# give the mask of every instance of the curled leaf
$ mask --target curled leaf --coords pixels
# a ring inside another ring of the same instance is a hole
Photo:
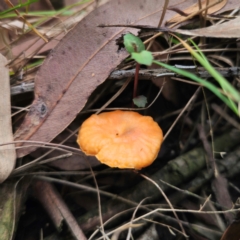
[[[152,65],[153,57],[151,52],[145,50],[139,53],[137,53],[133,52],[131,55],[132,59],[133,59],[140,64],[143,64],[148,66]]]
[[[129,34],[125,34],[123,38],[124,38],[124,45],[126,49],[129,53],[135,53],[133,52],[139,53],[144,50],[145,50],[145,47],[143,43],[140,38],[135,36],[135,35],[128,33]]]

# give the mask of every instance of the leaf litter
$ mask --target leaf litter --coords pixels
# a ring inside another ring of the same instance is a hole
[[[62,115],[61,113],[65,111],[68,107],[62,107],[58,109],[57,106],[58,108],[58,103],[55,102],[64,103],[69,107],[69,103],[73,102],[76,109],[77,107],[78,109],[74,100],[77,98],[77,94],[71,98],[69,98],[69,102],[67,100],[63,101],[62,100],[65,95],[71,88],[71,84],[67,83],[64,86],[64,83],[61,83],[57,92],[55,93],[53,88],[50,92],[46,90],[48,89],[40,84],[46,84],[47,81],[44,79],[42,83],[40,83],[40,77],[46,77],[49,81],[47,82],[55,83],[51,85],[55,87],[58,80],[58,79],[51,80],[54,76],[53,74],[48,77],[47,74],[38,74],[38,78],[36,78],[36,87],[35,98],[36,96],[35,102],[37,98],[39,103],[35,105],[35,108],[32,113],[38,112],[39,114],[36,114],[35,117],[30,118],[29,123],[33,123],[33,127],[35,124],[35,126],[42,122],[44,123],[33,133],[32,137],[39,131],[42,129],[45,130],[44,133],[47,134],[49,129],[47,126],[42,128],[45,122],[44,118],[44,114],[46,113],[46,118],[47,118],[53,113],[54,113],[54,117],[50,119],[52,119],[52,123],[59,122],[60,122],[59,119],[63,120],[62,119]],[[55,54],[49,56],[47,60],[45,62],[51,63],[50,66],[51,66],[55,69],[56,63],[53,62],[57,61],[61,64],[61,61],[65,56],[62,58],[60,53],[58,53],[63,49],[58,48],[55,50],[59,52],[53,52]],[[81,91],[86,91],[86,89],[90,86],[84,81],[80,83],[81,87]],[[88,73],[91,73],[91,77],[96,77],[95,76],[95,64],[94,67],[94,71],[90,71],[93,69],[91,69],[82,76],[88,76]],[[70,67],[66,69],[64,69],[65,71],[69,71],[70,72],[68,76],[77,75],[75,70],[74,69],[72,74]],[[85,104],[86,99],[84,98],[82,99],[81,100],[81,106],[78,111],[75,112],[77,115],[77,112],[80,111]],[[50,98],[46,95],[51,93],[53,90],[54,94],[53,94],[55,98]],[[69,124],[63,121],[64,122],[59,129],[64,129],[66,125],[68,125]],[[67,64],[67,66],[71,65],[73,60],[71,59],[70,58],[70,63]],[[63,74],[63,69],[62,71],[59,71],[59,68],[55,70],[60,73]],[[43,68],[47,69],[46,65],[48,63],[44,63]],[[48,138],[48,139],[52,138],[54,134],[50,133],[48,134],[52,136]],[[98,84],[98,83],[95,78],[94,79],[96,85]],[[89,94],[91,94],[92,89],[90,89],[88,93]],[[56,111],[57,108],[58,110],[58,114],[53,112]],[[30,138],[27,135],[26,139],[32,139]],[[202,159],[202,163],[205,162],[205,159]],[[140,192],[144,190],[144,188],[140,188],[141,190]],[[69,85],[69,88],[66,88],[66,85]],[[199,168],[196,172],[200,172]],[[123,54],[119,57],[123,57],[124,54]],[[95,86],[91,88],[94,90]],[[49,113],[47,113],[44,111],[49,111]],[[78,91],[78,98],[79,96],[80,95]],[[134,31],[130,31],[134,33],[136,32]],[[118,62],[115,59],[115,63]],[[71,93],[75,93],[73,90]],[[39,119],[39,115],[40,113],[40,121]],[[40,136],[41,138],[41,135],[37,135],[35,136]],[[72,120],[74,117],[71,116]],[[163,175],[161,174],[160,179]],[[62,54],[62,55],[66,55],[68,54]],[[192,162],[190,160],[189,164]],[[91,63],[91,60],[88,62]],[[156,178],[159,179],[159,176]],[[63,38],[63,42],[65,41]],[[62,92],[60,91],[64,91],[64,93]],[[49,141],[51,140],[47,140],[45,141]],[[63,65],[60,66],[64,66],[64,63]],[[70,120],[67,121],[71,122]],[[54,133],[57,134],[58,136],[58,133]],[[170,3],[172,3],[171,0]],[[81,42],[80,39],[79,42]],[[216,187],[219,188],[219,186]],[[71,53],[73,52],[72,50]],[[69,60],[68,56],[67,57]],[[105,68],[104,64],[103,65]],[[112,66],[114,65],[113,63]],[[48,72],[49,74],[49,69]],[[81,72],[80,75],[82,74]],[[103,81],[106,79],[102,80]],[[74,79],[73,82],[75,81]],[[31,116],[31,111],[30,114]],[[135,200],[138,201],[140,200]]]

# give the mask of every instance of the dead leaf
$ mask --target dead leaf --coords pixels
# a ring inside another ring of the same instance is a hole
[[[0,218],[1,240],[5,240],[14,239],[13,235],[16,229],[15,229],[18,223],[19,219],[23,212],[23,207],[22,207],[26,197],[26,193],[30,183],[31,182],[29,178],[25,178],[20,180],[15,178],[15,179],[10,181],[8,180],[1,184],[0,189]]]
[[[11,113],[10,88],[9,71],[7,67],[6,68],[7,63],[7,59],[0,54],[0,77],[1,75],[0,82],[1,87],[0,90],[0,107],[1,105],[0,112],[0,130],[1,128],[0,134],[0,183],[4,181],[10,174],[15,166],[16,156],[15,146],[12,144],[5,145],[1,145],[6,143],[13,142],[13,138],[11,118]]]
[[[39,200],[42,204],[48,213],[58,231],[62,229],[63,222],[65,219],[66,224],[68,225],[69,229],[74,237],[74,239],[80,239],[84,240],[88,239],[85,236],[76,220],[70,211],[60,195],[53,186],[49,183],[45,181],[35,181],[33,185],[34,194],[35,198]]]
[[[235,19],[227,21],[227,22],[218,25],[214,25],[209,27],[192,30],[183,30],[179,29],[175,30],[170,30],[172,31],[183,34],[193,36],[200,36],[218,38],[239,38],[240,36],[240,17],[236,17]]]
[[[225,231],[222,236],[221,239],[222,240],[239,240],[240,238],[240,230],[239,232],[240,224],[240,214],[238,211],[236,218],[229,226]]]
[[[207,13],[210,14],[214,13],[218,11],[224,7],[228,1],[229,0],[220,0],[222,1],[216,0],[202,0],[201,3],[201,8],[203,9],[207,7],[205,6],[212,6],[207,9]],[[193,13],[198,12],[200,8],[199,9],[199,4],[198,2],[189,7],[184,10],[180,10],[182,11],[187,15],[189,15]],[[184,21],[184,20],[186,17],[187,16],[182,16],[179,14],[178,14],[172,18],[168,23],[172,23]],[[173,9],[177,7],[175,5]]]

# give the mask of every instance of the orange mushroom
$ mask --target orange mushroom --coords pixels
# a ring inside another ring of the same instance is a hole
[[[163,136],[162,131],[158,124],[149,116],[143,116],[136,112],[118,110],[111,112],[105,112],[98,115],[94,114],[87,119],[82,125],[80,129],[77,141],[83,152],[87,155],[94,155],[101,162],[111,167],[126,168],[140,169],[149,165],[155,160],[160,149],[161,144],[163,140]]]

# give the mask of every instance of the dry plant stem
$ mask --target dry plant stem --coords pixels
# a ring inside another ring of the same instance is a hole
[[[129,223],[127,224],[126,224],[122,227],[117,228],[119,229],[114,230],[114,232],[112,231],[113,234],[112,235],[111,240],[118,240],[119,238],[119,234],[120,236],[121,232],[130,228],[139,227],[143,225],[141,224],[133,224]],[[101,237],[102,238],[98,238],[98,240],[103,238]],[[109,232],[108,235],[110,235]],[[110,240],[109,237],[108,239]],[[107,235],[106,237],[108,237]]]
[[[70,157],[74,154],[72,153],[65,153],[67,154],[63,154],[58,156],[43,160],[42,161],[38,163],[40,165],[48,163],[61,159]]]
[[[213,158],[215,164],[214,151],[215,153],[214,144],[214,136],[213,132],[214,133],[212,125],[211,114],[210,115],[209,105],[207,99],[206,92],[205,94],[205,90],[202,86],[202,90],[204,98],[207,114],[209,121],[209,130],[210,128],[209,132],[211,139],[211,146],[212,150],[211,155]],[[216,176],[218,171],[216,167],[214,170],[215,176]],[[202,125],[205,121],[205,119],[202,119]]]
[[[153,78],[159,77],[174,76],[179,76],[179,75],[167,69],[161,68],[157,68],[159,69],[150,69],[140,70],[139,73],[139,79],[150,80]],[[240,68],[238,67],[232,67],[224,68],[216,67],[215,70],[216,70],[222,75],[225,77],[232,77],[237,76],[235,77],[240,77]],[[134,69],[130,70],[117,70],[111,73],[110,77],[109,78],[114,80],[118,79],[122,79],[128,77],[133,77],[135,73]],[[192,66],[186,66],[188,72],[189,72],[193,73],[202,78],[207,78],[211,77],[211,76],[208,71],[207,71],[202,67],[196,67],[192,68]]]
[[[204,149],[205,149],[208,161],[209,162],[211,167],[214,172],[214,176],[217,177],[218,173],[218,170],[216,164],[215,159],[213,155],[214,153],[213,154],[213,149],[211,149],[211,147],[208,141],[207,142],[207,137],[204,131],[204,128],[200,125],[198,125],[198,128],[199,136],[203,144]]]
[[[219,204],[224,207],[229,209],[233,207],[232,199],[228,190],[228,183],[227,179],[220,174],[219,174],[213,179],[212,184],[212,188],[215,194],[216,199]],[[234,217],[235,216],[231,213],[224,213],[225,220],[229,223],[233,221]]]
[[[42,181],[36,181],[33,186],[34,188],[34,193],[35,197],[39,200],[46,209],[54,223],[57,229],[61,229],[61,227],[63,220],[65,220],[75,239],[80,239],[84,240],[87,239],[78,224],[59,194],[57,192],[50,183]]]
[[[229,123],[233,126],[239,130],[240,130],[240,124],[233,118],[223,110],[224,109],[220,107],[216,104],[212,104],[211,106],[214,111],[216,112],[222,117]]]
[[[30,105],[29,105],[25,107],[20,109],[20,110],[12,114],[11,113],[11,117],[12,117],[24,111],[28,112],[29,110]],[[12,108],[13,108],[13,107],[12,106]]]
[[[91,174],[93,178],[96,188],[97,192],[98,206],[99,216],[101,231],[104,236],[104,240],[105,238],[105,236],[104,227],[102,214],[101,205],[101,199],[98,185],[95,175],[89,162],[88,164],[91,171]]]
[[[198,87],[198,88],[190,99],[182,110],[181,112],[175,120],[171,126],[168,130],[164,137],[164,141],[165,140],[172,130],[174,126],[175,126],[177,122],[185,111],[189,106],[192,102],[193,101],[194,101],[201,88],[202,87]]]
[[[47,39],[39,32],[31,25],[32,24],[28,22],[18,11],[18,10],[15,9],[14,11],[23,22],[27,24],[29,28],[30,28],[40,37],[46,42],[48,42],[48,39]],[[9,8],[14,8],[14,5],[9,1],[11,0],[5,0],[6,4],[9,6],[11,7]]]
[[[145,200],[144,198],[138,205],[134,211],[131,219],[130,224],[131,226],[133,223],[133,219],[135,218],[137,211],[142,204]],[[132,227],[129,227],[128,233],[126,239],[126,240],[130,240],[131,237]]]
[[[235,213],[239,211],[240,209],[232,209],[224,211],[207,211],[191,210],[175,209],[176,212],[183,213],[203,214],[216,214],[231,213]],[[133,220],[133,222],[136,222],[147,217],[155,214],[159,212],[169,212],[173,211],[169,209],[157,208],[148,213],[141,216]],[[129,227],[129,223],[126,223],[114,230],[107,233],[107,235],[110,235],[119,230],[124,229]],[[201,227],[195,224],[192,224],[189,226],[194,227],[194,226],[199,228]],[[101,237],[97,239],[99,240],[104,238],[102,237]],[[206,227],[205,230],[207,230]],[[202,229],[204,229],[203,227]]]
[[[210,173],[208,172],[205,174],[198,174],[198,176],[193,180],[191,182],[184,186],[184,189],[179,188],[168,183],[164,181],[160,180],[163,184],[165,184],[169,187],[176,190],[177,192],[176,194],[172,194],[169,198],[171,199],[172,203],[173,204],[177,204],[177,202],[178,202],[189,196],[191,196],[199,200],[206,202],[206,199],[194,193],[195,192],[203,185],[212,178],[212,174],[208,174]],[[211,203],[218,207],[223,207],[218,204],[219,203],[212,202],[214,201],[209,200]],[[204,169],[201,173],[205,172],[205,170]]]
[[[161,93],[163,89],[164,85],[163,83],[163,86],[160,88],[158,93],[151,103],[146,107],[144,108],[105,108],[105,110],[111,110],[109,111],[118,110],[133,111],[138,111],[145,110],[151,107],[157,99]],[[97,112],[100,110],[98,109],[93,109],[89,110],[81,112],[82,113],[93,112]],[[110,98],[109,102],[111,100]]]
[[[129,208],[129,209],[121,211],[121,212],[115,214],[114,216],[110,218],[104,223],[105,225],[109,223],[113,220],[117,218],[126,213],[131,212],[134,210],[135,213],[136,209],[135,207],[135,210],[133,208]],[[145,199],[146,201],[146,198],[142,200],[136,207],[139,208],[149,211],[153,210],[151,209],[146,206],[141,206],[142,203]],[[132,218],[128,225],[129,229],[129,230],[134,226],[133,222],[134,218]],[[93,238],[98,232],[98,228],[97,231],[96,229],[90,237],[89,240],[93,239]],[[170,226],[166,226],[169,228],[175,230],[181,234],[182,236],[182,234],[183,233],[178,230]],[[146,221],[150,222],[154,222],[147,219]],[[123,229],[123,227],[119,227],[119,229]],[[126,227],[127,229],[127,225],[125,225]],[[145,221],[144,217],[143,220]],[[159,224],[158,222],[157,224]]]
[[[215,3],[211,4],[207,6],[204,8],[200,9],[200,10],[189,15],[182,20],[171,25],[169,28],[172,28],[185,21],[190,19],[195,16],[200,14],[207,9],[217,4],[218,3]],[[146,44],[148,42],[150,42],[157,37],[162,35],[162,32],[158,33],[153,36],[144,42]],[[177,45],[173,46],[176,47],[176,46]],[[219,0],[221,1],[223,0]]]
[[[105,103],[101,108],[96,111],[96,114],[99,114],[101,112],[111,103],[123,92],[130,82],[131,80],[130,76],[123,85],[114,96]]]
[[[160,68],[159,69],[143,70],[139,70],[139,74],[138,79],[150,80],[154,78],[162,76],[162,77],[169,76],[178,76],[177,74],[170,71],[166,69]],[[26,84],[21,84],[14,86],[11,87],[11,94],[12,96],[17,95],[22,93],[31,92],[34,90],[34,83],[24,83]],[[109,79],[110,79],[114,80],[127,78],[136,76],[135,75],[135,69],[131,69],[133,70],[117,70],[113,71],[109,77]],[[236,77],[234,76],[240,77],[240,68],[238,67],[232,67],[228,68],[214,68],[224,77]],[[188,69],[188,71],[193,73],[202,78],[206,78],[211,77],[209,73],[203,68],[201,67],[197,67],[199,68],[192,69]],[[198,85],[200,84],[194,82],[185,80],[186,83]],[[28,111],[28,109],[24,109],[22,110]]]
[[[165,200],[167,202],[171,209],[173,213],[176,218],[184,236],[187,238],[188,238],[180,220],[178,217],[178,216],[175,211],[173,206],[164,192],[160,186],[154,181],[150,178],[149,178],[146,176],[142,174],[139,175],[141,176],[147,180],[148,181],[149,181],[156,186],[161,193]]]
[[[164,4],[163,9],[160,20],[159,21],[158,26],[159,28],[162,24],[164,17],[166,13],[169,2],[169,0],[165,0]],[[149,43],[149,44],[147,48],[148,51],[151,47],[155,39],[155,38],[150,42]]]
[[[26,56],[25,51],[24,53],[20,52],[16,57],[9,62],[8,61],[8,66],[11,67],[18,66],[16,65],[21,65],[23,68],[30,60],[31,59],[44,47],[46,43],[42,43],[36,50],[35,48],[35,52],[31,52],[31,56],[30,54]],[[38,37],[35,41],[28,46],[28,49],[34,46],[35,43],[36,45],[39,40]]]
[[[200,9],[196,12],[194,12],[186,17],[182,20],[171,25],[170,28],[172,28],[183,22],[192,18],[197,15],[199,15],[203,12],[212,7],[220,2],[221,2],[223,1],[221,0],[218,2],[212,3],[213,4],[206,5],[206,7]]]
[[[39,145],[39,147],[46,147],[46,145],[51,146],[51,150],[46,153],[42,155],[38,158],[28,163],[13,170],[12,174],[10,175],[15,175],[21,173],[22,171],[26,171],[28,169],[32,167],[37,163],[43,158],[52,152],[52,151],[57,150],[67,149],[70,151],[65,150],[63,151],[67,151],[69,154],[69,151],[77,152],[81,152],[81,150],[77,148],[69,147],[61,144],[65,141],[73,135],[77,132],[77,131],[72,134],[67,138],[67,139],[63,140],[60,144],[48,143],[32,141],[21,141],[19,142],[30,143],[35,145]],[[20,141],[15,141],[15,143],[18,142]],[[10,144],[9,142],[8,144]],[[28,147],[27,145],[26,147]]]
[[[144,218],[142,219],[148,222],[150,222],[163,226],[172,230],[175,232],[180,233],[178,234],[182,234],[183,233],[176,228],[172,227],[172,226],[161,223],[160,223],[156,221],[151,220],[151,219]]]
[[[45,153],[38,158],[20,167],[14,170],[18,171],[16,170],[18,170],[22,171],[20,170],[25,170],[29,168],[34,166],[34,165],[40,161],[46,156],[48,155],[55,150],[57,150],[58,147],[53,147],[51,150]],[[58,144],[55,145],[59,146],[64,146],[63,144],[70,138],[77,133],[79,129],[76,129],[75,131],[71,133],[71,134]],[[79,148],[78,150],[81,151]],[[72,148],[73,151],[74,148]],[[78,149],[75,149],[76,150]]]
[[[207,205],[210,200],[212,196],[211,193],[206,199],[205,201],[200,207],[199,211],[203,211],[204,207]]]

